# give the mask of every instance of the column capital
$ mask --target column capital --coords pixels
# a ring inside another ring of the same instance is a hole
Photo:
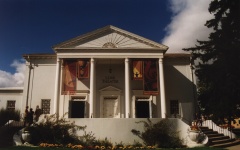
[[[159,63],[163,63],[163,58],[159,58]]]
[[[57,59],[58,64],[61,60],[60,58],[57,58]]]

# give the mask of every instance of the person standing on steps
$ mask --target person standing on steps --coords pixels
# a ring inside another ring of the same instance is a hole
[[[36,106],[35,115],[34,113],[35,117],[36,118],[34,118],[36,122],[38,121],[40,116],[42,113],[42,111],[39,107],[39,105]]]
[[[34,112],[32,108],[30,108],[29,117],[29,127],[33,122],[33,118]]]
[[[28,126],[29,121],[28,117],[29,115],[29,113],[28,108],[30,107],[26,106],[24,114],[24,128],[27,124]]]

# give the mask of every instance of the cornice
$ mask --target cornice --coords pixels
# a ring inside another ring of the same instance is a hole
[[[0,91],[23,91],[23,87],[6,87],[4,88],[0,88]]]
[[[56,59],[56,54],[24,54],[23,57],[24,59],[28,61],[28,60],[33,59]]]
[[[165,53],[164,56],[166,58],[179,58],[181,57],[184,58],[182,57],[189,58],[193,55],[189,53]]]

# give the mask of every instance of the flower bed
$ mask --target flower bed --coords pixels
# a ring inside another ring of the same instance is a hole
[[[155,149],[157,147],[151,146],[141,146],[141,147],[129,145],[125,146],[107,146],[109,147],[101,146],[97,146],[99,145],[94,146],[90,146],[76,145],[70,143],[64,146],[65,145],[59,144],[52,144],[46,143],[42,143],[38,146],[42,147],[46,147],[59,148],[69,148],[73,149],[90,150],[121,150],[125,149],[123,150],[138,149],[147,150],[151,149]]]

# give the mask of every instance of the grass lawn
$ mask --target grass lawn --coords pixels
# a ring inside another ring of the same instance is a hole
[[[0,148],[0,150],[73,150],[75,149],[65,148],[48,148],[38,147],[34,147],[18,146],[11,146],[13,147]],[[176,149],[179,150],[226,150],[228,149],[221,148],[217,148],[203,147],[199,147],[197,148],[186,148]],[[159,150],[174,150],[172,149],[156,149]]]

